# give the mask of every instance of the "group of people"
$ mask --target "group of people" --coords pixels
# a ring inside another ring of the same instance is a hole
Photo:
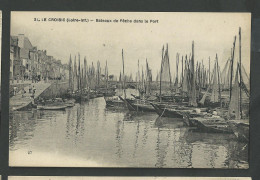
[[[36,89],[34,86],[33,84],[33,87],[30,83],[29,88],[29,94],[31,94],[30,98],[33,100],[34,100]],[[21,90],[22,98],[25,97],[26,92],[27,93],[25,89],[24,90],[24,86]],[[17,93],[17,89],[19,88],[15,87],[13,89],[13,95],[15,96]]]

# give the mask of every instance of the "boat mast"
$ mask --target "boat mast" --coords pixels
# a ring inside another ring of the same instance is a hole
[[[211,81],[210,76],[210,69],[211,71],[210,66],[210,56],[209,59],[209,68],[208,73],[209,85]]]
[[[72,62],[71,55],[70,53],[69,66],[69,89],[72,90]]]
[[[191,66],[192,82],[192,86],[191,90],[192,90],[191,94],[191,98],[190,105],[193,106],[197,106],[196,97],[196,90],[195,79],[196,79],[194,71],[194,41],[192,41],[192,51],[191,62]]]
[[[81,87],[81,74],[80,61],[80,54],[78,54],[78,88],[80,91]]]
[[[122,50],[122,58],[123,72],[123,83],[124,95],[124,99],[126,99],[126,95],[125,84],[125,77],[124,66],[124,62],[123,49]]]
[[[216,62],[217,70],[218,78],[218,82],[219,96],[220,108],[222,108],[222,102],[221,95],[221,91],[220,76],[220,71],[218,61],[218,57],[216,53]]]
[[[168,49],[168,43],[165,45],[167,45],[166,49],[167,57],[166,55],[167,61],[168,66],[169,64],[168,70],[169,68],[169,72],[170,84],[170,90],[174,89],[172,87],[172,78],[170,68],[169,54]]]
[[[139,58],[138,61],[138,83],[137,81],[138,85],[139,98],[141,94],[140,95],[141,86],[140,82],[141,84],[140,79],[140,73],[139,62]]]
[[[105,72],[106,84],[106,93],[108,93],[108,72],[107,59],[106,62]]]
[[[231,102],[232,90],[232,84],[233,70],[234,55],[235,48],[236,38],[236,37],[235,35],[234,39],[232,51],[231,58],[231,68],[230,83],[230,100]]]
[[[164,44],[162,50],[162,57],[161,66],[160,79],[160,103],[162,101],[162,97],[161,94],[162,96],[161,91],[161,85],[162,81],[161,83],[162,79],[162,73],[163,61],[164,57],[163,59],[164,48]]]
[[[242,69],[241,56],[241,27],[239,27],[239,60],[240,68],[239,66],[240,76],[240,87],[239,85],[240,89],[239,87],[240,95],[240,114],[242,120],[242,93],[241,89],[242,81],[242,74],[241,67]]]
[[[176,78],[175,82],[176,86],[176,93],[177,91],[179,82],[178,77],[178,72],[179,58],[179,53],[177,53],[176,56]]]
[[[77,71],[77,66],[76,61],[76,57],[75,55],[74,64],[74,70],[73,81],[73,86],[76,85],[75,89],[76,88],[78,87]],[[75,81],[76,83],[75,85],[74,83]]]
[[[84,57],[84,88],[87,88],[87,64],[86,57]]]
[[[182,82],[181,83],[183,87],[183,55],[182,57]]]

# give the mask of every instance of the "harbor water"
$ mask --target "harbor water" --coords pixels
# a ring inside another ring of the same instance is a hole
[[[157,113],[136,113],[130,112],[126,109],[106,108],[105,101],[103,97],[92,99],[87,102],[76,105],[63,111],[50,111],[31,109],[32,110],[10,112],[10,159],[9,161],[11,166],[56,166],[79,167],[154,167],[177,168],[248,168],[248,145],[244,143],[238,142],[234,135],[220,134],[210,134],[197,132],[190,128],[184,125],[182,119],[166,118],[161,118],[163,124],[159,126],[155,123],[158,118]]]

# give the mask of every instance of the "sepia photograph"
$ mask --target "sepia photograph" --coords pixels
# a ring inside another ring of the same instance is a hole
[[[8,180],[251,180],[251,178],[249,177],[136,177],[138,176],[131,177],[121,176],[123,177],[117,176],[113,176],[115,177],[109,176],[95,176],[97,177],[91,176],[87,176],[83,177],[77,176],[79,177],[67,176],[43,176],[12,176],[8,177]]]
[[[12,11],[11,15],[9,111],[9,166],[44,167],[123,167],[146,168],[206,168],[249,169],[249,128],[250,74],[251,13],[183,13],[161,12],[76,12]],[[193,180],[198,178],[167,178],[150,177],[146,179]],[[240,178],[199,178],[207,180],[240,180]],[[8,177],[12,180],[26,179],[26,177]],[[86,177],[86,179],[101,179],[102,177]],[[139,179],[136,177],[125,177],[121,179]]]

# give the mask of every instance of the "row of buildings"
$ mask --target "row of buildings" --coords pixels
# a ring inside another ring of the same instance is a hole
[[[33,46],[28,37],[23,34],[19,34],[18,36],[11,36],[10,39],[10,81],[19,80],[29,80],[36,81],[47,80],[45,81],[52,80],[68,80],[69,72],[69,68],[67,64],[62,64],[61,61],[56,59],[52,56],[48,55],[46,50],[41,50],[37,49],[37,46]]]

